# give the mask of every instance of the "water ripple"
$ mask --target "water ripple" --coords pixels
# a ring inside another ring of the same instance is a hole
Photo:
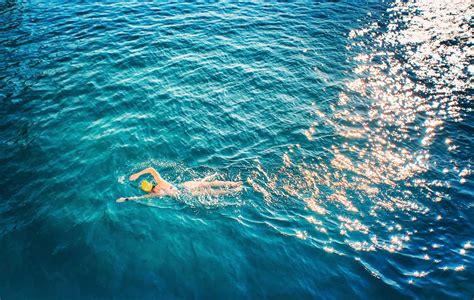
[[[0,255],[6,259],[0,275],[0,297],[13,298],[115,297],[140,298],[295,298],[404,298],[469,298],[472,293],[472,104],[472,3],[457,1],[282,3],[79,3],[8,1],[0,4],[0,153],[2,169],[0,215]],[[214,174],[220,179],[245,181],[245,190],[236,196],[144,200],[120,205],[113,200],[121,196],[142,194],[138,187],[127,180],[130,174],[151,165],[175,183]]]

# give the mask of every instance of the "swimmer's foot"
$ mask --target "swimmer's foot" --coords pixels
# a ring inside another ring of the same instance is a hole
[[[234,192],[237,193],[242,191],[243,189],[243,187],[241,183],[240,185],[233,187],[229,189],[230,192]]]
[[[240,188],[241,190],[243,183],[242,181],[237,181],[239,182],[227,182],[227,184],[226,185],[230,187]]]

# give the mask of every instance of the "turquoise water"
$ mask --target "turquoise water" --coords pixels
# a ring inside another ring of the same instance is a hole
[[[2,170],[0,185],[0,299],[157,298],[293,298],[358,299],[375,298],[470,298],[474,297],[472,138],[474,123],[472,115],[472,26],[473,8],[469,1],[418,2],[338,1],[279,3],[156,3],[29,1],[0,1],[0,163]],[[149,166],[155,167],[166,180],[176,183],[216,173],[219,180],[243,180],[245,191],[228,197],[168,198],[116,203],[116,198],[142,194],[128,179],[129,175]]]

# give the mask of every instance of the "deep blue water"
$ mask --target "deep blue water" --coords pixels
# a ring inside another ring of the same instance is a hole
[[[417,1],[413,3],[389,1],[329,1],[285,3],[180,3],[21,1],[1,0],[0,5],[0,299],[65,299],[230,298],[333,299],[456,298],[471,299],[474,295],[473,151],[472,76],[474,72],[472,33],[473,6],[467,1]],[[216,173],[220,180],[243,180],[246,189],[238,195],[222,197],[179,197],[116,203],[118,197],[143,194],[127,177],[147,166],[154,166],[166,180],[176,183]]]

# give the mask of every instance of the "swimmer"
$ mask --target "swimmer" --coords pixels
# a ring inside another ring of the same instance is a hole
[[[124,202],[130,200],[135,200],[154,197],[160,197],[165,196],[176,197],[183,193],[188,193],[193,196],[217,196],[240,192],[243,187],[241,181],[237,182],[227,181],[210,181],[214,175],[206,177],[200,180],[187,181],[175,186],[163,179],[157,171],[154,168],[150,167],[130,176],[130,180],[133,181],[137,180],[141,176],[147,174],[151,174],[155,181],[155,185],[148,181],[144,180],[141,183],[141,189],[148,194],[143,196],[133,197],[122,197],[117,199],[116,202]]]

